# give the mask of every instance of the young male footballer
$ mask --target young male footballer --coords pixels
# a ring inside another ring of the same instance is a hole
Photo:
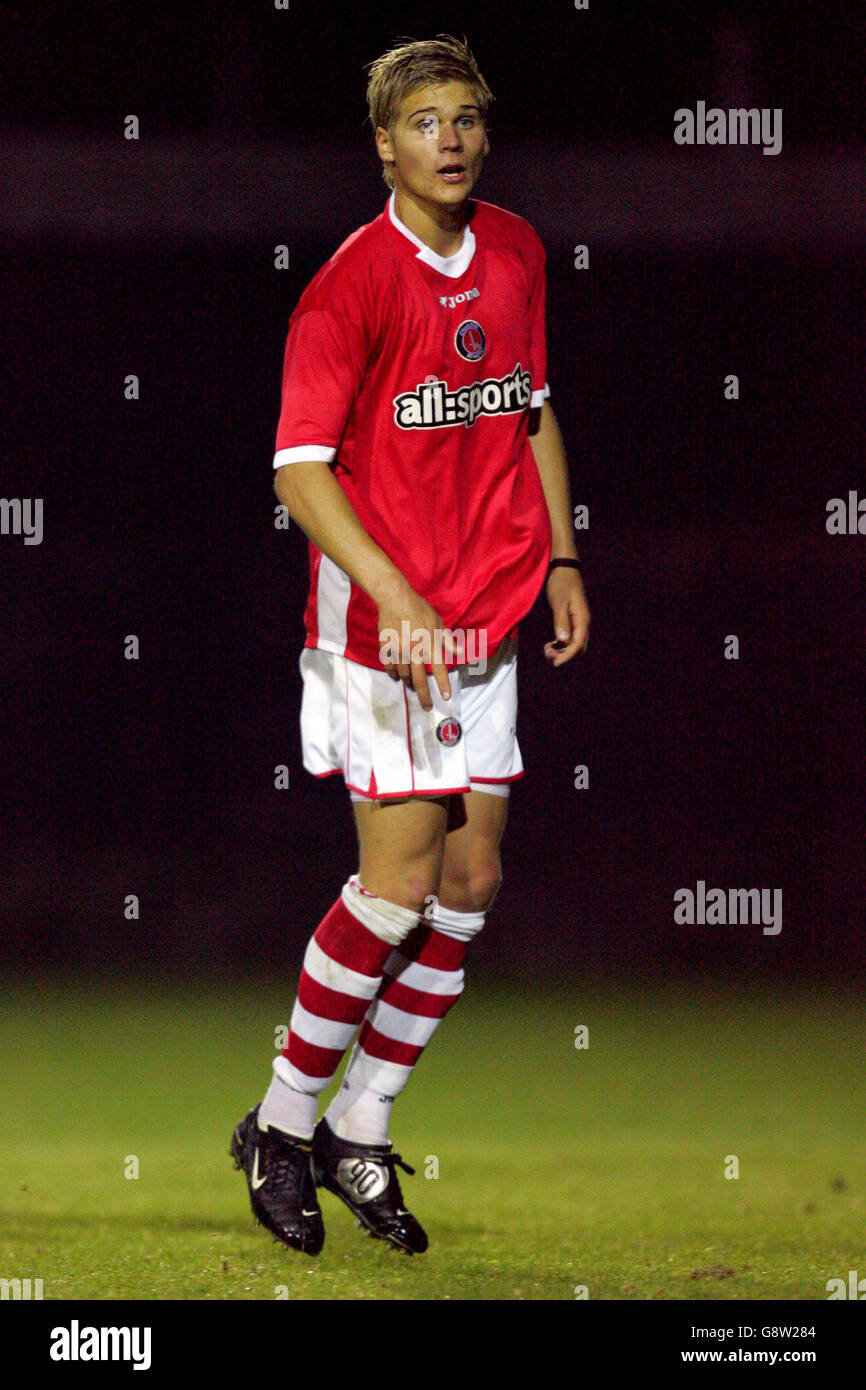
[[[413,1254],[427,1249],[426,1232],[405,1206],[395,1167],[407,1168],[388,1140],[389,1114],[431,1037],[462,991],[464,958],[497,892],[510,785],[524,774],[516,733],[517,628],[544,585],[555,632],[544,653],[557,668],[586,648],[590,623],[574,541],[566,461],[546,382],[545,254],[537,234],[523,218],[471,196],[489,149],[485,123],[492,96],[465,43],[443,35],[434,40],[402,43],[371,64],[367,97],[389,199],[378,217],[352,234],[310,282],[289,320],[274,463],[276,495],[309,538],[310,588],[306,609],[301,724],[304,767],[319,778],[341,771],[353,804],[361,860],[307,944],[288,1039],[264,1098],[235,1129],[230,1152],[247,1177],[253,1213],[279,1240],[312,1256],[323,1248],[324,1229],[317,1186],[340,1198],[370,1234]],[[360,1026],[342,1087],[317,1123],[317,1103]]]

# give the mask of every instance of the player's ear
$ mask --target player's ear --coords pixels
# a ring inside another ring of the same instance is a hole
[[[483,150],[483,154],[485,158],[489,155],[490,150],[490,146],[489,137],[485,131],[485,138]]]
[[[388,130],[379,126],[376,130],[376,145],[379,156],[382,161],[384,166],[393,166],[395,160],[390,137]]]
[[[383,127],[377,127],[375,136],[377,149],[380,157],[387,155],[393,159],[393,152],[391,148],[391,141],[388,131]]]

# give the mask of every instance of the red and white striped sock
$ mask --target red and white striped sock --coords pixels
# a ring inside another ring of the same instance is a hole
[[[306,1139],[312,1135],[319,1093],[327,1087],[369,1005],[383,982],[383,964],[418,923],[419,914],[367,892],[353,875],[307,945],[285,1050],[273,1063],[274,1077],[259,1110],[260,1126],[271,1125]]]
[[[325,1113],[329,1125],[339,1137],[362,1143],[386,1143],[393,1099],[403,1091],[415,1066],[442,1019],[456,1003],[464,987],[464,960],[469,942],[484,925],[485,914],[460,912],[437,905],[431,921],[425,920],[385,962],[383,982],[368,1009],[341,1088]]]

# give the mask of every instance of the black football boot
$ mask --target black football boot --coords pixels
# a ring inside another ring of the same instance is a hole
[[[323,1116],[316,1127],[313,1138],[313,1175],[317,1185],[324,1187],[342,1200],[372,1236],[382,1239],[409,1253],[422,1253],[428,1248],[428,1238],[420,1223],[404,1207],[396,1166],[411,1174],[415,1172],[394,1152],[390,1144],[378,1145],[361,1144],[344,1140],[335,1135]]]
[[[311,1167],[312,1142],[299,1139],[272,1127],[263,1130],[258,1126],[258,1105],[238,1125],[233,1134],[229,1152],[234,1159],[236,1168],[244,1171],[248,1182],[252,1211],[257,1220],[282,1242],[311,1256],[319,1255],[324,1243],[324,1226]]]

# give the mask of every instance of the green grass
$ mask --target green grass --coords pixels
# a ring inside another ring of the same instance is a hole
[[[244,1180],[226,1155],[230,1131],[268,1083],[275,1027],[288,1021],[292,986],[246,982],[230,986],[7,986],[0,1035],[9,1075],[0,1139],[0,1277],[43,1278],[45,1299],[273,1299],[282,1285],[291,1299],[573,1299],[580,1284],[592,1299],[826,1299],[826,1281],[866,1267],[864,1227],[866,1089],[863,1084],[864,1003],[851,991],[576,985],[570,990],[469,985],[395,1108],[393,1136],[418,1175],[402,1177],[404,1196],[430,1233],[429,1253],[412,1259],[362,1235],[337,1199],[323,1193],[326,1247],[315,1262],[284,1249],[252,1222]],[[589,1048],[574,1049],[576,1024],[589,1026]],[[739,1179],[723,1177],[728,1154],[739,1160]],[[123,1176],[129,1154],[138,1158],[138,1179]],[[439,1177],[425,1178],[431,1155],[438,1159]]]

